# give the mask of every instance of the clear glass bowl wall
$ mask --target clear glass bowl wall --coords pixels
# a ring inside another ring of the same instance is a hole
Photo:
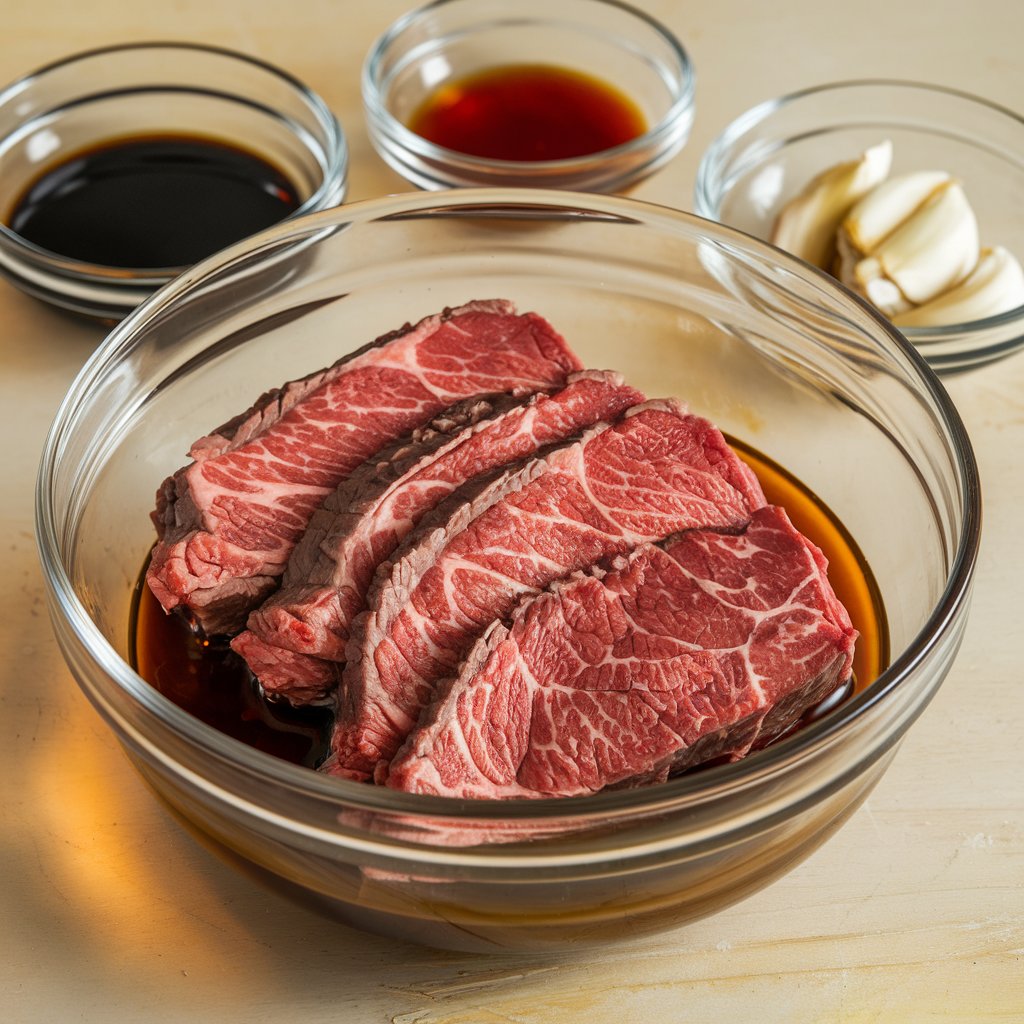
[[[931,169],[947,171],[961,181],[978,219],[982,246],[1002,245],[1024,261],[1024,117],[982,99],[942,87],[906,81],[865,80],[826,84],[763,103],[740,116],[711,144],[700,162],[695,189],[694,212],[768,240],[780,208],[817,174],[888,138],[893,144],[893,175]],[[1024,306],[968,324],[903,329],[905,334],[938,373],[958,372],[1008,356],[1024,348]]]
[[[618,199],[527,191],[466,191],[441,196],[411,195],[352,205],[265,233],[208,261],[169,286],[116,329],[75,383],[53,427],[38,481],[40,543],[57,637],[76,678],[155,790],[195,829],[285,886],[357,925],[432,944],[471,949],[525,949],[619,938],[692,920],[761,887],[807,855],[854,810],[883,772],[899,739],[947,674],[962,632],[979,529],[979,494],[970,446],[941,386],[900,337],[821,275],[745,237],[680,213]],[[673,395],[789,468],[837,512],[873,567],[884,598],[895,661],[867,692],[803,733],[738,765],[716,768],[660,786],[563,801],[477,803],[411,796],[319,776],[240,745],[191,718],[136,676],[126,664],[130,595],[154,538],[148,515],[158,483],[183,462],[189,444],[270,387],[318,368],[381,333],[446,306],[497,295],[549,317],[590,366],[616,368],[651,396]]]
[[[79,261],[42,249],[13,232],[5,222],[20,197],[46,167],[96,145],[125,137],[199,136],[230,144],[259,156],[284,173],[294,185],[302,202],[295,216],[339,204],[347,187],[348,146],[338,123],[321,99],[286,73],[260,61],[227,50],[191,44],[155,43],[118,46],[81,53],[26,76],[0,94],[0,270],[27,293],[69,310],[101,319],[118,320],[183,268],[114,268]]]
[[[556,5],[540,0],[519,0],[512,6],[500,0],[438,0],[402,17],[378,39],[366,58],[362,73],[362,91],[369,134],[375,148],[392,168],[417,187],[427,189],[470,186],[524,186],[600,192],[620,191],[631,187],[667,163],[686,143],[694,117],[694,72],[684,48],[666,28],[642,12],[613,0],[564,0]],[[608,150],[575,158],[546,161],[508,161],[473,156],[436,145],[406,128],[406,122],[439,85],[485,70],[527,62],[571,68],[589,74],[597,73],[638,106],[650,128],[641,136]]]

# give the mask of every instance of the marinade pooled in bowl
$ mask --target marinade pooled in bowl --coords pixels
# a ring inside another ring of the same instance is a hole
[[[323,704],[297,708],[282,700],[267,700],[251,671],[224,638],[206,639],[182,616],[165,614],[146,584],[144,565],[134,590],[129,643],[133,667],[149,683],[183,709],[235,739],[290,762],[315,769],[327,756],[332,719],[331,709]],[[807,710],[796,728],[816,719],[868,687],[889,662],[889,637],[882,597],[870,568],[855,541],[832,510],[806,486],[763,453],[732,437],[728,440],[757,475],[769,503],[784,507],[796,527],[824,552],[829,564],[829,580],[858,632],[852,678],[820,704]]]
[[[614,371],[587,369],[555,327],[536,312],[519,313],[507,299],[472,300],[393,330],[334,364],[265,394],[250,408],[192,444],[190,463],[164,479],[152,518],[158,535],[145,580],[165,611],[185,613],[204,639],[226,634],[265,694],[301,708],[331,699],[334,712],[328,754],[319,767],[329,774],[414,792],[482,799],[582,795],[612,786],[655,782],[713,759],[738,759],[792,730],[804,713],[850,684],[857,631],[827,577],[827,562],[778,506],[769,503],[756,477],[715,425],[674,399],[649,400]]]

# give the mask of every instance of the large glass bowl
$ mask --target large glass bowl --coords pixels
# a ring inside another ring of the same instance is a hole
[[[863,150],[888,138],[893,143],[892,176],[918,170],[944,170],[960,180],[976,214],[983,246],[1003,245],[1024,262],[1024,116],[974,96],[939,86],[905,81],[865,80],[825,84],[764,102],[735,119],[706,150],[698,170],[694,209],[698,213],[767,240],[782,206],[820,172],[837,163],[856,158]],[[966,323],[932,327],[906,327],[901,330],[938,373],[952,374],[991,362],[1024,349],[1024,305],[1015,309]]]
[[[74,676],[120,740],[134,765],[178,815],[225,853],[358,926],[436,945],[480,950],[541,948],[626,937],[696,919],[753,892],[806,857],[853,812],[882,775],[901,738],[945,678],[962,636],[979,536],[980,504],[976,467],[961,422],[936,377],[903,338],[824,275],[756,240],[692,216],[622,198],[527,190],[456,190],[447,194],[419,193],[360,203],[276,227],[187,271],[117,327],[73,384],[47,440],[38,483],[38,536],[56,635]],[[148,516],[157,484],[182,462],[189,444],[273,385],[320,367],[378,334],[446,306],[497,295],[550,317],[589,366],[618,368],[649,395],[674,395],[789,468],[837,512],[872,566],[885,601],[893,662],[867,690],[791,738],[732,766],[715,767],[661,785],[564,800],[477,802],[415,796],[326,777],[248,748],[190,717],[136,675],[127,663],[131,593],[154,537]]]

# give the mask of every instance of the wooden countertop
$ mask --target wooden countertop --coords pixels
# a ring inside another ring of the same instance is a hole
[[[392,1022],[396,1024],[570,1024],[575,1021],[800,1024],[815,1022],[1024,1021],[1024,674],[1020,649],[1024,559],[1024,355],[948,383],[977,449],[985,495],[985,530],[970,626],[959,659],[939,695],[909,734],[892,768],[861,810],[826,846],[777,884],[714,918],[659,937],[579,955],[478,958],[405,946],[327,922],[257,887],[196,846],[147,791],[67,672],[51,634],[33,537],[33,485],[42,439],[66,387],[102,336],[99,330],[57,314],[0,282],[0,402],[7,469],[0,499],[4,587],[0,593],[0,823],[0,1020],[7,1022]],[[866,0],[860,3],[646,0],[640,5],[673,27],[690,51],[698,72],[697,121],[685,153],[636,192],[638,197],[689,209],[698,156],[729,119],[756,102],[797,88],[844,78],[883,76],[946,83],[1020,110],[1024,107],[1024,5],[997,0],[960,3]],[[159,38],[204,41],[243,50],[289,69],[322,94],[341,120],[351,143],[350,199],[403,189],[370,148],[362,118],[357,78],[369,42],[408,5],[398,0],[363,5],[332,0],[182,0],[161,4],[40,0],[7,6],[0,43],[0,81],[5,82],[69,52],[112,42]]]

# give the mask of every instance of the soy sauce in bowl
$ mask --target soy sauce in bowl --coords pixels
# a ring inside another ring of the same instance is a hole
[[[183,270],[266,227],[340,204],[347,189],[348,146],[340,124],[320,97],[288,73],[265,62],[224,48],[185,43],[132,43],[81,52],[37,70],[0,89],[0,274],[24,293],[56,307],[109,325],[121,319]]]
[[[256,154],[204,136],[166,136],[120,138],[73,154],[44,170],[18,197],[7,220],[11,229],[36,246],[61,256],[103,266],[125,268],[177,268],[187,266],[224,247],[284,219],[302,204],[298,188],[278,169]]]

